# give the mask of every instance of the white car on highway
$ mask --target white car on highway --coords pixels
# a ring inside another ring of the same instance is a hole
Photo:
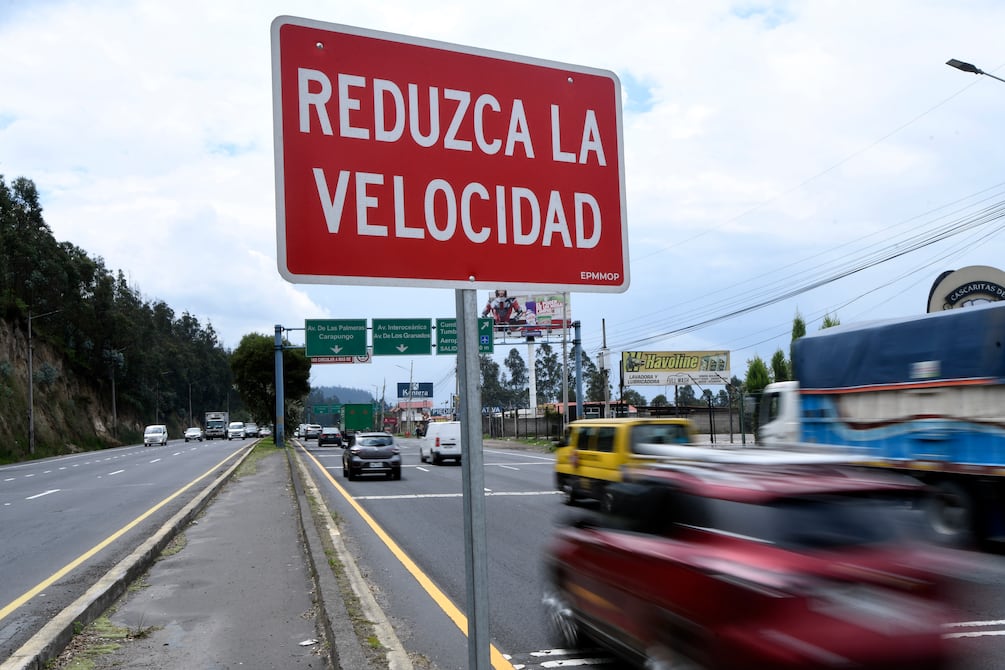
[[[227,437],[228,441],[232,439],[244,439],[244,422],[231,422],[228,427],[227,432]]]
[[[167,429],[165,425],[148,425],[144,431],[144,446],[163,446],[167,444],[168,438]]]

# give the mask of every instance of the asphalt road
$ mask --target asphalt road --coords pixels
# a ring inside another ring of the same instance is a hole
[[[249,442],[178,443],[162,448],[130,447],[0,469],[0,560],[9,579],[0,580],[0,659],[102,573],[193,494],[185,485],[216,476]],[[341,449],[314,447],[300,454],[309,462],[324,499],[341,523],[343,537],[414,664],[421,668],[467,668],[468,646],[463,623],[466,590],[461,466],[420,464],[415,440],[401,440],[405,465],[402,480],[364,479],[350,482],[341,476]],[[568,653],[551,648],[540,607],[542,552],[555,524],[570,513],[553,490],[553,457],[532,451],[501,449],[488,442],[484,450],[490,627],[495,669],[568,667],[589,657],[594,668],[619,668],[611,658],[592,652]],[[966,586],[962,596],[959,625],[946,630],[964,650],[959,670],[999,668],[1005,655],[1005,579],[1001,556],[984,555],[983,560],[998,570],[994,579]]]
[[[378,478],[350,482],[341,475],[341,449],[308,447],[317,473],[316,478],[328,503],[346,530],[344,535],[406,648],[418,659],[442,670],[467,668],[467,638],[450,614],[453,607],[463,615],[466,595],[461,468],[452,464],[437,466],[419,463],[416,440],[400,439],[405,466],[400,482]],[[549,454],[496,448],[490,442],[484,449],[489,586],[490,634],[493,645],[507,658],[507,664],[494,664],[495,669],[566,667],[591,659],[591,668],[622,668],[610,656],[592,651],[570,653],[554,649],[546,630],[539,598],[542,590],[542,552],[555,524],[575,512],[564,506],[553,490],[553,459]],[[984,555],[990,571],[977,582],[961,586],[959,625],[946,630],[962,650],[958,670],[987,670],[1004,667],[1000,659],[1005,658],[1005,566],[1001,556]],[[420,582],[427,577],[445,596],[443,603]]]
[[[131,446],[0,467],[0,572],[0,659],[6,658],[57,613],[82,594],[113,565],[125,557],[190,500],[208,482],[217,477],[252,440],[188,442],[176,438],[163,447]]]

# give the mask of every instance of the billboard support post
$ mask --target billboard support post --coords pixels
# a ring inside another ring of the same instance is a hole
[[[461,426],[462,448],[462,476],[463,486],[466,581],[468,622],[469,656],[467,667],[478,670],[491,668],[489,650],[487,552],[485,525],[485,508],[479,376],[478,346],[479,342],[476,289],[455,290],[458,331],[458,379],[463,380],[459,402],[459,419]]]

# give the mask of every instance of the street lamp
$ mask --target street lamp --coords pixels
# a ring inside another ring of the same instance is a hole
[[[28,393],[29,415],[29,454],[34,455],[35,451],[35,438],[34,423],[33,400],[33,366],[32,323],[33,319],[41,318],[47,316],[60,312],[61,310],[55,310],[39,315],[33,316],[29,308],[28,317],[28,380],[29,384]]]
[[[955,59],[951,59],[946,62],[946,64],[959,70],[977,75],[984,75],[1005,83],[1005,79],[984,71],[972,64]]]

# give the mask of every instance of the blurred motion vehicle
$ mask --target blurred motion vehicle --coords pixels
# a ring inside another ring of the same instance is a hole
[[[203,430],[198,427],[190,427],[186,429],[184,434],[184,438],[186,442],[193,440],[203,441],[204,437]]]
[[[167,444],[168,440],[168,435],[166,425],[147,425],[144,430],[144,446],[163,446]]]
[[[901,503],[920,489],[915,480],[861,468],[844,467],[823,463],[786,465],[776,460],[773,465],[684,461],[626,469],[624,483],[610,485],[615,514],[599,514],[558,529],[546,553],[546,590],[543,601],[557,643],[570,647],[599,643],[642,668],[758,669],[849,668],[882,670],[945,668],[952,660],[951,642],[942,637],[942,625],[953,619],[948,602],[950,551],[908,539],[897,517],[908,509]]]
[[[232,422],[228,424],[227,433],[227,437],[228,441],[234,439],[244,439],[244,422]]]
[[[272,426],[262,426],[259,430],[258,437],[269,437],[272,433]]]
[[[244,437],[259,437],[259,428],[255,422],[246,422],[244,425]]]
[[[204,424],[205,428],[205,438],[210,440],[216,438],[222,439],[227,438],[227,429],[229,421],[229,412],[213,411],[215,412],[206,412]]]
[[[685,418],[607,418],[578,420],[570,423],[556,453],[555,477],[557,489],[562,492],[565,502],[571,505],[582,499],[590,498],[604,503],[607,486],[620,481],[623,466],[661,459],[664,446],[687,444],[692,443],[693,425]]]
[[[460,464],[462,455],[461,440],[461,426],[459,421],[441,421],[439,422],[428,422],[424,433],[421,438],[419,451],[420,461],[425,462],[431,461],[434,465],[439,465],[443,460],[451,459]]]
[[[401,479],[401,462],[400,451],[394,440],[393,436],[384,432],[358,432],[353,437],[351,445],[342,452],[342,466],[343,476],[352,481],[361,475],[376,474],[382,474],[391,479],[397,480]]]
[[[318,439],[321,433],[322,427],[318,424],[306,424],[304,428],[303,435],[304,440]]]
[[[924,503],[930,528],[940,541],[958,545],[1005,538],[1005,396],[1005,359],[1001,343],[1005,325],[1005,303],[1000,302],[913,317],[838,326],[799,338],[793,344],[793,362],[797,380],[768,385],[761,398],[759,441],[765,445],[779,447],[804,444],[829,445],[870,461],[875,466],[915,476],[930,486]]]
[[[341,432],[337,426],[324,426],[318,438],[318,446],[321,447],[329,444],[340,447],[343,446],[343,440]]]

